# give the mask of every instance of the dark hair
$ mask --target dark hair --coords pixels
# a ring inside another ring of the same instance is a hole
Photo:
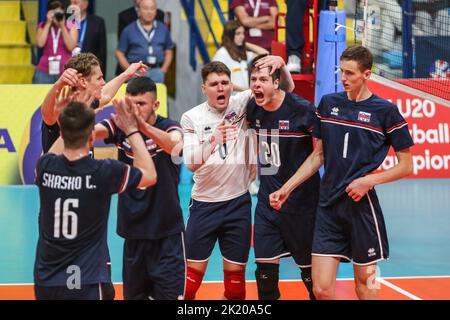
[[[237,46],[234,41],[237,29],[243,26],[236,20],[230,20],[225,24],[224,29],[222,36],[222,46],[226,48],[232,59],[238,61],[247,61],[247,52],[245,44],[245,40],[242,46]]]
[[[76,149],[84,147],[90,135],[94,129],[95,121],[95,112],[85,104],[80,102],[70,102],[66,108],[65,107],[59,116],[59,124],[64,142],[64,146],[69,149]]]
[[[372,69],[373,62],[373,58],[372,54],[368,48],[359,45],[355,45],[345,49],[340,58],[341,62],[342,60],[349,61],[356,61],[361,72],[362,71],[363,73],[363,71]]]
[[[257,62],[261,59],[269,55],[267,54],[263,54],[256,56],[251,62],[249,68],[249,78],[251,78],[251,74],[252,74],[254,70],[258,69],[256,66]],[[272,77],[273,81],[278,80],[280,80],[281,76],[281,71],[280,69],[276,69],[272,75]],[[270,72],[272,68],[270,66],[269,68],[269,72]]]
[[[64,10],[64,7],[61,1],[55,0],[49,0],[47,3],[47,12],[51,10],[56,10],[54,9],[60,8]]]
[[[65,64],[64,68],[65,70],[71,68],[76,70],[80,73],[86,78],[88,78],[91,76],[92,70],[94,66],[100,66],[100,62],[99,60],[94,54],[90,53],[82,53],[72,58]]]
[[[139,77],[132,79],[127,85],[126,90],[126,94],[133,96],[144,94],[147,92],[153,93],[157,96],[157,87],[154,81],[151,79],[147,77]]]
[[[231,77],[231,72],[229,68],[223,63],[218,61],[213,61],[204,65],[201,71],[203,83],[205,83],[206,80],[209,74],[213,73],[222,74],[226,74],[230,79]]]

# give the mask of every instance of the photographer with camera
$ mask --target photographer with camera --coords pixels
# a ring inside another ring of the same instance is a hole
[[[64,70],[64,65],[72,57],[72,50],[76,47],[78,39],[78,30],[75,25],[71,25],[66,22],[63,4],[57,0],[49,0],[47,6],[47,20],[39,24],[37,31],[36,41],[38,48],[43,48],[42,56],[36,68],[33,78],[33,84],[52,84],[57,81]]]

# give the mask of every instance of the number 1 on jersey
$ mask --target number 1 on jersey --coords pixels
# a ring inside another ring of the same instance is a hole
[[[347,157],[348,147],[349,133],[347,132],[344,137],[344,141],[343,154],[343,158],[346,159]]]

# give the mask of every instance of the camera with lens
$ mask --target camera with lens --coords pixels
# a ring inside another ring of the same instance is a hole
[[[64,13],[62,12],[56,12],[54,15],[55,20],[59,22],[63,20],[64,16]]]

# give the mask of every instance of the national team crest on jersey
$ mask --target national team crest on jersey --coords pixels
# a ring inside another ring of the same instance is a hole
[[[279,130],[289,130],[289,120],[279,120]]]
[[[233,123],[237,120],[238,116],[237,116],[236,112],[233,111],[225,115],[225,120],[229,123]]]
[[[360,112],[359,111],[358,120],[359,121],[365,122],[369,123],[370,122],[371,114],[372,113]]]

